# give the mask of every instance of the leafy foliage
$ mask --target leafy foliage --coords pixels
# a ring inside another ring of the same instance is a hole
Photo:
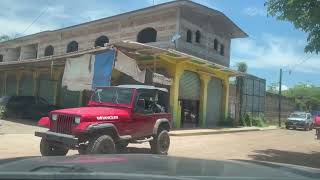
[[[245,72],[243,73],[247,72],[248,67],[246,63],[244,62],[239,62],[235,65],[237,66],[237,70],[241,72]]]
[[[1,35],[0,38],[0,42],[2,42],[7,41],[11,39],[10,36],[6,35]]]
[[[270,83],[272,84],[268,85],[267,90],[267,92],[274,93],[275,94],[279,92],[278,85],[277,83]]]
[[[308,44],[305,47],[305,52],[314,52],[318,54],[320,50],[320,0],[269,0],[264,4],[267,8],[268,15],[275,17],[279,20],[291,22],[296,28],[302,30],[308,34],[307,40]]]
[[[0,119],[4,119],[6,116],[6,110],[5,106],[0,105]]]
[[[314,85],[303,84],[299,84],[283,92],[284,95],[288,97],[294,98],[296,103],[297,109],[301,110],[302,111],[313,111],[320,110],[320,87],[312,86]]]
[[[249,114],[245,114],[240,120],[241,125],[244,126],[253,126],[262,127],[266,127],[267,125],[266,121],[264,120],[264,116],[260,115],[262,116],[253,116]]]

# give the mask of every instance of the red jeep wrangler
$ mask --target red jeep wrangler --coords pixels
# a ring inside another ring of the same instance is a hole
[[[171,114],[168,113],[168,93],[167,89],[141,85],[123,85],[119,86],[103,87],[96,88],[87,107],[74,108],[57,110],[50,112],[49,117],[40,118],[39,125],[50,129],[46,132],[35,132],[36,136],[41,137],[40,149],[42,156],[66,155],[69,149],[77,149],[80,154],[91,154],[114,153],[123,149],[130,143],[138,143],[149,142],[153,153],[163,154],[167,154],[170,144],[170,140],[168,132],[171,127]]]

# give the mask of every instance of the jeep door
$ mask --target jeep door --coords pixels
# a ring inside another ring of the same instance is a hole
[[[141,137],[151,135],[152,133],[154,122],[154,113],[151,107],[152,99],[154,95],[154,93],[150,90],[139,90],[138,93],[136,100],[135,105],[133,116],[133,125],[134,123],[133,132],[133,136],[136,137]]]

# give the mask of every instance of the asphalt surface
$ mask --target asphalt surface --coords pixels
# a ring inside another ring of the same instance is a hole
[[[293,130],[278,129],[274,130],[247,132],[241,132],[226,134],[220,134],[180,137],[171,137],[171,144],[169,152],[169,156],[179,156],[203,159],[213,159],[224,160],[228,159],[245,160],[258,160],[283,163],[299,165],[320,168],[320,141],[315,139],[315,130],[311,131]],[[39,156],[39,146],[40,138],[33,136],[34,130],[46,130],[35,126],[36,122],[18,121],[6,121],[0,120],[0,159],[6,158],[30,156]],[[150,153],[149,143],[143,144],[130,144],[128,149],[124,153]],[[71,150],[68,155],[77,154],[77,151]]]

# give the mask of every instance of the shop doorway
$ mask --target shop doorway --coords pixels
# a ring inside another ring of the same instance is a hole
[[[197,100],[180,100],[181,112],[181,126],[184,128],[191,128],[198,127],[199,125],[199,101]]]
[[[199,115],[200,93],[200,79],[197,73],[190,71],[184,71],[184,72],[180,79],[179,86],[179,99],[181,110],[181,127],[185,128],[189,128],[198,127],[199,125]]]

